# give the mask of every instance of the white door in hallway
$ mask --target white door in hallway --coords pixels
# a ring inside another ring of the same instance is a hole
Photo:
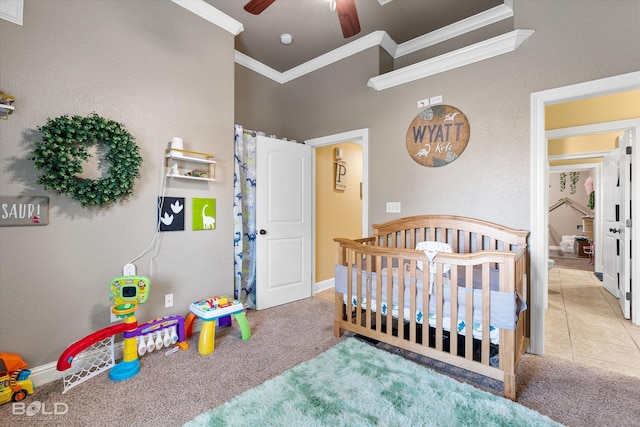
[[[625,225],[630,224],[631,184],[631,157],[630,152],[632,132],[628,129],[619,140],[619,149],[604,158],[603,181],[603,225],[604,229],[602,246],[603,263],[604,267],[603,276],[603,287],[619,299],[620,305],[625,318],[630,318],[631,272],[631,232]]]
[[[256,229],[258,230],[256,238],[256,308],[259,310],[310,297],[312,289],[312,148],[306,145],[266,137],[258,136],[257,143],[256,174]]]

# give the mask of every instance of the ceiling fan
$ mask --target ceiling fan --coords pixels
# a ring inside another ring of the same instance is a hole
[[[356,7],[355,0],[335,0],[336,9],[344,38],[348,38],[358,34],[361,30]],[[246,11],[255,15],[260,14],[276,0],[251,0],[243,7]]]

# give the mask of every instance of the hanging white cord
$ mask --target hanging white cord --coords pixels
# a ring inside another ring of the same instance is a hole
[[[149,261],[149,266],[148,268],[149,272],[148,276],[152,278],[153,272],[153,262],[158,253],[159,248],[160,226],[160,222],[158,218],[154,234],[148,246],[136,257],[129,261],[130,265],[153,249],[153,253]],[[165,159],[163,154],[160,164],[160,180],[158,186],[158,193],[160,196],[157,202],[157,212],[162,212],[167,180],[168,178],[164,171],[164,165]]]

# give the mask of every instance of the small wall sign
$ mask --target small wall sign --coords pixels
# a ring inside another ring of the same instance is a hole
[[[336,167],[335,182],[335,190],[342,191],[346,191],[346,182],[347,166],[345,161],[341,160],[336,160],[335,163]]]
[[[216,230],[216,198],[192,198],[192,230]]]
[[[158,211],[159,231],[163,232],[166,231],[184,231],[185,213],[184,209],[185,207],[185,197],[158,197]]]
[[[47,225],[49,221],[49,197],[11,196],[0,196],[0,226],[16,226],[39,225]]]
[[[444,166],[456,160],[466,147],[470,136],[470,125],[465,115],[457,108],[447,105],[434,105],[420,112],[412,121],[407,131],[406,138],[406,147],[412,159],[423,166],[432,167],[439,167]]]

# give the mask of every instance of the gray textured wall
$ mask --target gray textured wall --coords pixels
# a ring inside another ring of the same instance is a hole
[[[50,224],[43,227],[0,227],[0,350],[20,353],[31,367],[55,361],[68,344],[110,324],[108,289],[111,278],[121,275],[123,265],[147,248],[154,234],[163,150],[174,135],[185,139],[185,148],[217,154],[219,182],[207,184],[171,180],[166,195],[186,198],[185,232],[163,232],[154,266],[149,300],[137,310],[139,322],[162,316],[187,313],[190,301],[233,290],[233,230],[231,205],[233,201],[233,36],[169,1],[25,1],[23,27],[0,19],[0,88],[16,97],[16,112],[0,125],[0,194],[50,196]],[[123,124],[136,139],[144,161],[132,198],[106,209],[86,209],[65,195],[58,195],[35,184],[37,173],[28,159],[32,142],[40,138],[37,127],[45,124],[47,117],[78,114],[84,116],[93,112]],[[212,197],[217,199],[217,229],[213,231],[191,231],[191,197]],[[139,274],[151,275],[149,254],[136,262]],[[164,309],[164,293],[174,293],[174,308]]]

